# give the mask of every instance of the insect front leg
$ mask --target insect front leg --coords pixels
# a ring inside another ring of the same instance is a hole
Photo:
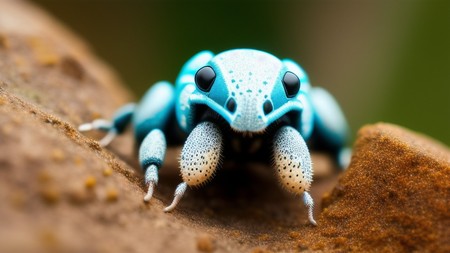
[[[219,128],[213,123],[205,121],[197,125],[189,135],[182,149],[180,161],[180,171],[184,182],[178,185],[174,195],[174,199],[170,206],[166,207],[164,211],[168,212],[174,209],[179,202],[187,188],[187,186],[200,186],[206,183],[213,178],[221,159],[223,137]]]
[[[154,129],[145,137],[139,149],[139,159],[141,167],[145,172],[145,182],[148,186],[148,190],[146,196],[145,194],[144,201],[146,202],[150,201],[153,195],[154,189],[158,182],[158,171],[162,164],[163,163],[167,147],[166,140],[164,133],[159,129]]]
[[[147,202],[152,198],[154,189],[158,182],[158,172],[163,163],[167,146],[166,137],[165,133],[170,135],[172,127],[169,123],[174,105],[175,92],[172,84],[168,82],[162,81],[153,85],[144,95],[134,113],[133,118],[136,142],[140,143],[139,148],[139,159],[141,167],[145,174],[145,182],[148,186],[148,190],[146,195],[143,200]]]
[[[313,216],[313,207],[314,203],[312,198],[307,191],[308,191],[312,182],[312,177],[313,175],[311,158],[308,149],[304,140],[297,130],[289,126],[286,126],[279,129],[274,136],[273,154],[274,166],[277,172],[279,181],[285,190],[297,195],[303,194],[303,199],[304,203],[308,208],[308,217],[311,224],[316,225],[317,224]]]
[[[124,132],[124,131],[131,121],[133,113],[134,113],[136,106],[134,103],[130,103],[123,106],[118,109],[113,117],[112,122],[104,119],[97,119],[89,123],[85,123],[79,126],[78,130],[84,132],[82,131],[98,130],[102,131],[107,132],[107,135],[99,141],[100,146],[104,147],[108,145],[116,136]]]

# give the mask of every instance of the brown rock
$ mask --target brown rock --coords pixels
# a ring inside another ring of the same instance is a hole
[[[22,1],[1,1],[0,6],[1,19],[0,24],[0,85],[6,92],[10,92],[22,100],[37,105],[41,109],[75,125],[91,120],[93,115],[99,115],[103,117],[109,117],[117,107],[130,100],[130,94],[123,89],[119,79],[107,66],[92,55],[87,44],[68,31],[65,27],[54,20],[41,10],[32,5]],[[104,96],[98,94],[109,94]]]
[[[449,210],[450,188],[450,152],[447,147],[428,138],[400,127],[388,124],[379,124],[371,126],[366,126],[360,130],[355,146],[351,164],[331,194],[323,200],[324,209],[319,221],[318,231],[307,236],[315,245],[325,243],[326,247],[347,251],[421,252],[448,252],[450,248],[449,240],[450,236],[450,214]]]

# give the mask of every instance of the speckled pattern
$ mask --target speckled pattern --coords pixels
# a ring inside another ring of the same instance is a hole
[[[153,164],[160,168],[164,159],[166,150],[166,141],[164,135],[162,131],[158,129],[153,129],[147,136],[140,147],[139,152],[139,158],[141,166],[144,170],[149,166]]]
[[[278,173],[277,173],[280,183],[286,190],[295,194],[299,194],[309,190],[312,180],[313,175],[311,161],[308,149],[303,139],[295,129],[291,127],[282,127],[276,134],[274,138],[273,156],[274,166]]]
[[[266,100],[270,100],[271,93],[280,74],[283,67],[281,61],[272,55],[261,51],[253,50],[232,50],[217,55],[211,62],[215,69],[222,71],[219,75],[224,80],[218,80],[215,82],[224,82],[227,86],[230,97],[235,98],[237,106],[235,114],[235,118],[231,124],[234,129],[241,129],[249,131],[257,131],[263,129],[267,126],[263,109],[263,105]],[[224,105],[226,101],[222,101]]]
[[[191,84],[188,84],[181,90],[178,101],[176,101],[177,103],[177,109],[178,107],[179,111],[177,114],[179,124],[182,130],[183,129],[187,129],[188,127],[188,121],[193,119],[191,118],[193,117],[188,117],[191,107],[189,101],[190,96],[195,89],[195,85]],[[192,125],[191,121],[190,123],[189,121],[189,125]]]
[[[220,161],[222,149],[222,134],[217,126],[210,122],[203,122],[198,125],[191,133],[188,137],[182,150],[180,162],[180,170],[184,182],[191,186],[198,186],[210,180],[214,174]]]

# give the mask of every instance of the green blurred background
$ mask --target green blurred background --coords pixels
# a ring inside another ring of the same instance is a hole
[[[178,1],[34,0],[87,40],[95,52],[116,69],[125,82],[138,98],[153,83],[162,79],[174,81],[181,66],[189,57],[201,50],[207,49],[218,52],[232,48],[256,48],[270,52],[281,58],[292,58],[302,65],[309,75],[313,85],[320,85],[331,91],[342,106],[354,133],[363,125],[380,121],[395,123],[431,136],[449,145],[450,115],[450,1],[394,1],[386,0],[376,1],[350,0],[342,1]]]

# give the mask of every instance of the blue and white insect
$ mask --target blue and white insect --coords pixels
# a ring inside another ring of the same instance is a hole
[[[337,157],[343,152],[348,131],[347,123],[338,105],[330,94],[322,88],[311,87],[307,75],[299,65],[288,59],[281,60],[268,53],[251,49],[234,49],[216,55],[208,51],[201,52],[194,56],[183,66],[174,86],[168,82],[158,82],[151,87],[138,104],[128,104],[119,109],[112,122],[100,119],[80,126],[80,132],[95,129],[109,132],[99,143],[104,146],[108,145],[116,135],[123,132],[129,123],[133,124],[135,137],[139,146],[139,160],[145,175],[145,182],[149,189],[143,200],[147,202],[152,198],[154,189],[158,182],[158,172],[164,161],[167,145],[175,145],[184,143],[180,158],[180,171],[183,182],[177,186],[172,203],[163,210],[167,212],[175,208],[188,187],[200,186],[211,180],[217,171],[223,157],[234,157],[239,156],[251,160],[270,162],[267,157],[272,157],[272,163],[279,181],[286,190],[297,195],[303,194],[303,201],[309,210],[309,222],[316,225],[313,215],[313,200],[308,191],[312,182],[313,172],[310,154],[306,142],[316,147],[325,148]]]

